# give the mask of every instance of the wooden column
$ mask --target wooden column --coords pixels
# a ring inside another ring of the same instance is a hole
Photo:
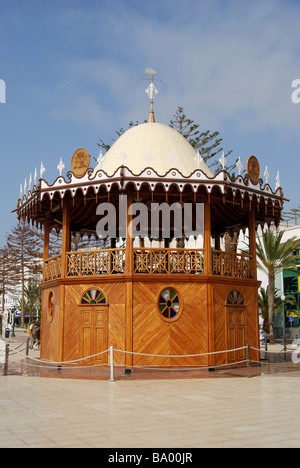
[[[257,270],[256,249],[256,231],[255,212],[255,208],[252,208],[250,212],[249,213],[249,252],[252,257],[252,275],[254,280],[257,280]]]
[[[45,220],[44,225],[44,238],[43,257],[43,280],[45,280],[45,262],[49,257],[49,242],[50,226],[50,222],[49,220]]]
[[[62,265],[61,263],[62,276],[64,279],[67,275],[67,260],[66,253],[70,251],[70,246],[71,240],[70,233],[71,235],[70,228],[70,205],[64,201],[63,208],[63,214],[62,237],[62,247],[61,254],[62,260],[61,258]]]
[[[208,276],[212,276],[212,259],[211,236],[211,207],[210,196],[207,197],[204,208],[204,250],[205,248],[204,256],[204,274]],[[207,285],[207,321],[208,325],[207,348],[207,352],[211,353],[214,352],[214,325],[213,314],[214,310],[213,303],[213,284],[209,282]],[[214,356],[209,354],[208,359],[208,365],[212,366],[214,362]]]
[[[62,234],[61,264],[61,274],[62,278],[67,278],[67,258],[66,253],[70,251],[71,243],[70,217],[70,204],[64,200],[63,205],[63,211]],[[59,305],[60,310],[59,321],[59,343],[58,356],[59,361],[64,361],[64,337],[65,297],[65,286],[61,284],[60,288],[60,292]]]
[[[127,221],[126,231],[127,233],[126,242],[125,263],[125,273],[128,274],[132,275],[134,267],[133,264],[133,246],[132,229],[131,222],[133,218],[133,216],[128,214],[130,206],[131,206],[133,202],[133,198],[131,194],[127,194],[127,213],[126,217]]]
[[[126,318],[125,331],[125,347],[126,351],[133,352],[133,287],[132,276],[134,267],[133,248],[133,243],[131,223],[133,216],[128,214],[129,208],[133,202],[133,198],[131,194],[127,194],[127,216],[126,214],[127,223],[126,230],[127,234],[126,241],[125,264],[125,275],[127,276],[125,289],[126,293],[125,300],[125,314]],[[133,356],[130,354],[125,354],[125,363],[128,367],[133,365]]]
[[[204,251],[205,249],[204,256],[205,254],[204,263],[204,271],[205,275],[211,276],[212,274],[212,259],[211,236],[211,207],[210,198],[208,195],[208,198],[205,203],[204,210]]]

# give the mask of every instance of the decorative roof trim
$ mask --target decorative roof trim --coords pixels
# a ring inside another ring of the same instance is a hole
[[[94,174],[94,170],[90,168],[82,178],[77,178],[72,171],[67,173],[66,179],[62,176],[57,177],[53,184],[49,185],[44,179],[40,179],[39,184],[26,194],[18,202],[17,212],[22,216],[31,208],[39,202],[41,202],[46,194],[52,199],[57,193],[62,200],[68,191],[73,199],[79,189],[85,195],[90,187],[92,187],[96,195],[103,186],[109,193],[113,185],[117,185],[120,191],[124,190],[129,183],[133,184],[138,192],[143,184],[147,184],[152,192],[155,190],[158,184],[163,185],[167,193],[175,183],[182,194],[186,186],[190,186],[195,194],[200,187],[204,187],[209,195],[212,191],[217,186],[222,194],[226,194],[229,188],[233,191],[234,198],[238,192],[243,200],[246,192],[249,194],[250,200],[255,196],[259,199],[264,197],[266,205],[270,199],[274,205],[276,201],[283,202],[282,190],[279,186],[274,193],[269,184],[265,184],[261,178],[256,184],[252,183],[249,175],[238,175],[234,182],[230,179],[230,175],[225,171],[219,171],[213,178],[209,178],[201,169],[196,169],[189,177],[185,176],[176,168],[171,169],[162,177],[152,168],[146,168],[140,174],[136,175],[127,166],[122,166],[117,169],[111,178],[104,170],[99,170]]]

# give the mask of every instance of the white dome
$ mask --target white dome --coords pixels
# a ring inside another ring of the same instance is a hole
[[[160,176],[164,176],[169,170],[174,168],[179,170],[184,176],[188,176],[196,170],[200,169],[209,177],[213,177],[213,174],[203,161],[199,166],[196,161],[196,151],[186,139],[179,133],[169,126],[163,124],[150,122],[138,125],[128,130],[116,141],[105,155],[104,160],[97,165],[94,172],[102,169],[111,177],[119,167],[124,166],[128,167],[134,175],[139,175],[143,170],[149,167],[155,170]]]

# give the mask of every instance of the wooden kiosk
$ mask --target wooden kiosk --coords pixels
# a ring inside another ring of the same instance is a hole
[[[283,196],[280,186],[274,191],[260,177],[259,163],[255,157],[249,157],[246,175],[239,174],[234,181],[224,170],[214,175],[184,137],[168,126],[156,123],[151,109],[149,122],[132,128],[123,134],[105,155],[100,154],[96,168],[90,168],[89,152],[81,148],[73,154],[72,169],[64,178],[61,174],[51,185],[41,178],[36,186],[18,201],[18,218],[30,221],[44,228],[44,248],[42,294],[41,359],[62,362],[90,357],[79,364],[94,365],[108,362],[109,354],[98,354],[112,346],[127,353],[115,352],[115,362],[129,366],[212,366],[243,363],[246,357],[245,344],[259,349],[258,290],[255,237],[257,226],[280,222]],[[154,236],[149,224],[140,228],[141,235],[133,238],[131,234],[135,203],[145,203],[150,217],[153,204],[166,207],[176,203],[192,207],[194,227],[196,205],[202,206],[201,233],[196,237],[183,235],[176,239],[172,220],[168,238],[164,234],[164,226],[160,226]],[[116,212],[115,237],[108,238],[104,248],[71,251],[71,236],[75,233],[96,233],[98,224],[109,203]],[[61,253],[49,259],[49,232],[54,228],[62,234]],[[246,254],[238,251],[235,241],[244,235],[248,246]],[[253,352],[253,359],[259,361],[259,352]]]

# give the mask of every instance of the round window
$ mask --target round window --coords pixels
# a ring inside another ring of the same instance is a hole
[[[162,319],[166,321],[172,322],[176,320],[180,317],[181,313],[181,308],[180,299],[178,294],[176,290],[172,288],[165,288],[161,293],[159,297],[159,311]]]

